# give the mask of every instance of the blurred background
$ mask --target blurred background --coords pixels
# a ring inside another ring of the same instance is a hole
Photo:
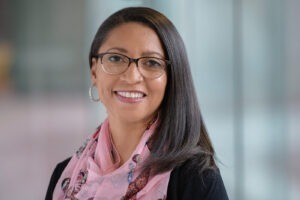
[[[161,11],[174,22],[185,42],[203,115],[216,150],[219,165],[230,199],[237,200],[300,200],[300,88],[300,0],[173,0],[114,0],[110,1],[98,0],[54,0],[50,1],[42,0],[0,0],[0,194],[0,199],[20,199],[25,200],[44,199],[50,176],[56,164],[74,153],[88,135],[92,133],[105,117],[104,106],[89,101],[88,90],[90,83],[88,60],[89,48],[93,37],[101,22],[116,10],[130,6],[147,6]]]

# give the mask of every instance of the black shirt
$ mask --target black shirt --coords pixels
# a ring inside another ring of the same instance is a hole
[[[187,162],[181,166],[177,167],[171,172],[167,193],[167,199],[170,200],[228,200],[228,198],[224,184],[220,174],[219,170],[207,170],[200,175],[195,168],[187,167]],[[52,200],[53,191],[64,169],[67,165],[70,160],[70,157],[64,161],[58,164],[55,169],[51,177],[46,196],[45,200]]]

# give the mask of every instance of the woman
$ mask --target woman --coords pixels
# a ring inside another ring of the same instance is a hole
[[[115,13],[103,22],[96,34],[91,47],[89,58],[92,86],[90,90],[90,95],[93,101],[101,101],[107,112],[107,118],[97,130],[77,152],[74,156],[57,165],[50,181],[46,199],[173,199],[228,199],[222,179],[214,160],[214,152],[201,116],[184,45],[182,40],[173,24],[162,14],[150,8],[133,7],[123,9]],[[93,95],[93,86],[100,96],[98,100]]]

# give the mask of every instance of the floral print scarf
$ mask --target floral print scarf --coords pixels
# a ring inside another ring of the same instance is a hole
[[[58,200],[104,200],[108,199],[133,200],[153,200],[166,199],[167,189],[171,171],[156,175],[151,178],[150,171],[145,170],[141,171],[141,165],[145,159],[149,156],[150,152],[147,143],[155,128],[156,123],[152,124],[144,133],[139,143],[130,158],[123,164],[119,166],[120,159],[111,139],[108,120],[106,119],[99,129],[95,132],[73,156],[58,181],[53,194],[53,199]]]

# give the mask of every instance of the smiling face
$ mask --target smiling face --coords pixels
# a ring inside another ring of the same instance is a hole
[[[139,71],[135,63],[131,63],[128,69],[123,73],[119,75],[111,75],[103,71],[100,59],[93,58],[92,63],[91,74],[92,82],[97,88],[100,99],[106,108],[109,120],[120,120],[124,122],[143,123],[147,124],[155,115],[163,99],[167,82],[167,75],[165,71],[160,77],[153,79],[146,79]],[[103,44],[99,48],[98,53],[102,53],[109,52],[122,54],[132,58],[147,57],[165,58],[165,57],[162,45],[156,33],[150,28],[142,24],[133,22],[129,22],[118,26],[111,30]]]

